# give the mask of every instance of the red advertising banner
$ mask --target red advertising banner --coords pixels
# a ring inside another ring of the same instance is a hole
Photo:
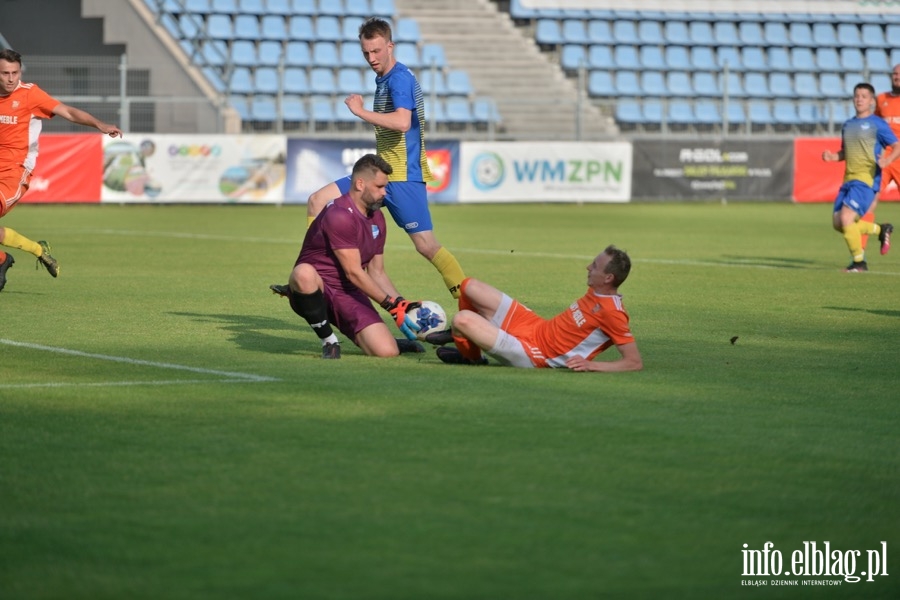
[[[840,138],[798,138],[795,142],[794,187],[793,196],[794,202],[833,202],[843,181],[844,169],[844,162],[826,162],[821,159],[823,151],[828,150],[836,152],[840,150],[841,144]],[[880,201],[900,201],[900,191],[894,183],[880,197]]]
[[[100,202],[103,161],[102,136],[98,134],[45,134],[40,137],[37,164],[31,180],[30,188],[21,201],[23,203]]]

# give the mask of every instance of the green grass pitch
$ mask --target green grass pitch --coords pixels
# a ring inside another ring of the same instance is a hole
[[[56,281],[18,250],[0,306],[0,598],[12,599],[301,599],[862,598],[896,598],[900,593],[900,342],[900,247],[883,258],[871,242],[868,274],[841,273],[849,258],[842,238],[830,228],[830,205],[698,204],[434,206],[437,237],[454,252],[469,275],[489,281],[548,317],[585,291],[586,265],[609,242],[629,250],[635,266],[621,289],[646,366],[643,372],[610,375],[443,365],[432,352],[383,360],[365,357],[345,339],[341,361],[322,361],[316,336],[267,286],[287,279],[305,229],[304,206],[20,206],[1,222],[29,237],[49,240],[63,270]],[[743,545],[760,550],[768,540],[784,555],[784,569],[806,540],[863,555],[887,542],[888,576],[832,587],[774,587],[775,577],[743,577]],[[390,224],[385,264],[404,296],[437,300],[453,314],[455,307],[433,268],[415,253],[408,238]],[[882,204],[878,219],[900,224],[900,204]],[[764,588],[741,585],[747,578],[771,582]]]

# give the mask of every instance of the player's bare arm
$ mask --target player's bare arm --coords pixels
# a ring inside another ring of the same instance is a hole
[[[642,358],[635,342],[619,345],[615,345],[621,355],[621,359],[614,361],[589,361],[583,357],[577,356],[572,358],[567,361],[566,366],[571,370],[581,372],[616,372],[637,371],[643,368]]]
[[[87,112],[68,105],[61,103],[53,109],[53,113],[77,124],[95,128],[111,137],[122,137],[122,131],[116,126],[101,121]]]
[[[356,116],[373,125],[397,131],[404,132],[408,131],[411,126],[412,114],[410,110],[403,108],[398,108],[392,112],[388,113],[379,113],[365,109],[362,96],[355,94],[351,94],[345,99],[345,103],[351,112]]]
[[[900,157],[900,143],[895,143],[893,147],[891,152],[884,151],[878,160],[879,167],[883,169],[889,165],[895,160]]]
[[[383,301],[385,294],[391,293],[387,290],[383,290],[377,281],[362,267],[361,260],[361,256],[359,250],[355,248],[348,248],[344,249],[334,249],[335,254],[350,282],[354,285],[374,301],[379,302]],[[372,267],[372,263],[378,261],[376,256],[369,264],[370,269]],[[396,296],[396,290],[392,290],[395,292],[392,296]]]
[[[844,159],[842,150],[838,152],[828,151],[823,151],[822,156],[822,160],[826,162],[837,162],[845,160]]]

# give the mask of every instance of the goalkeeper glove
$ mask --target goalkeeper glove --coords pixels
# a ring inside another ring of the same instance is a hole
[[[388,295],[380,304],[391,315],[399,329],[407,339],[416,340],[416,334],[421,328],[411,317],[407,315],[407,312],[421,306],[421,302],[417,301],[407,301],[401,296],[393,298]]]

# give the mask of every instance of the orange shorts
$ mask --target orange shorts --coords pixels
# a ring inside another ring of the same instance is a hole
[[[22,167],[16,167],[16,168],[0,170],[0,217],[5,216],[28,190],[32,172]]]

